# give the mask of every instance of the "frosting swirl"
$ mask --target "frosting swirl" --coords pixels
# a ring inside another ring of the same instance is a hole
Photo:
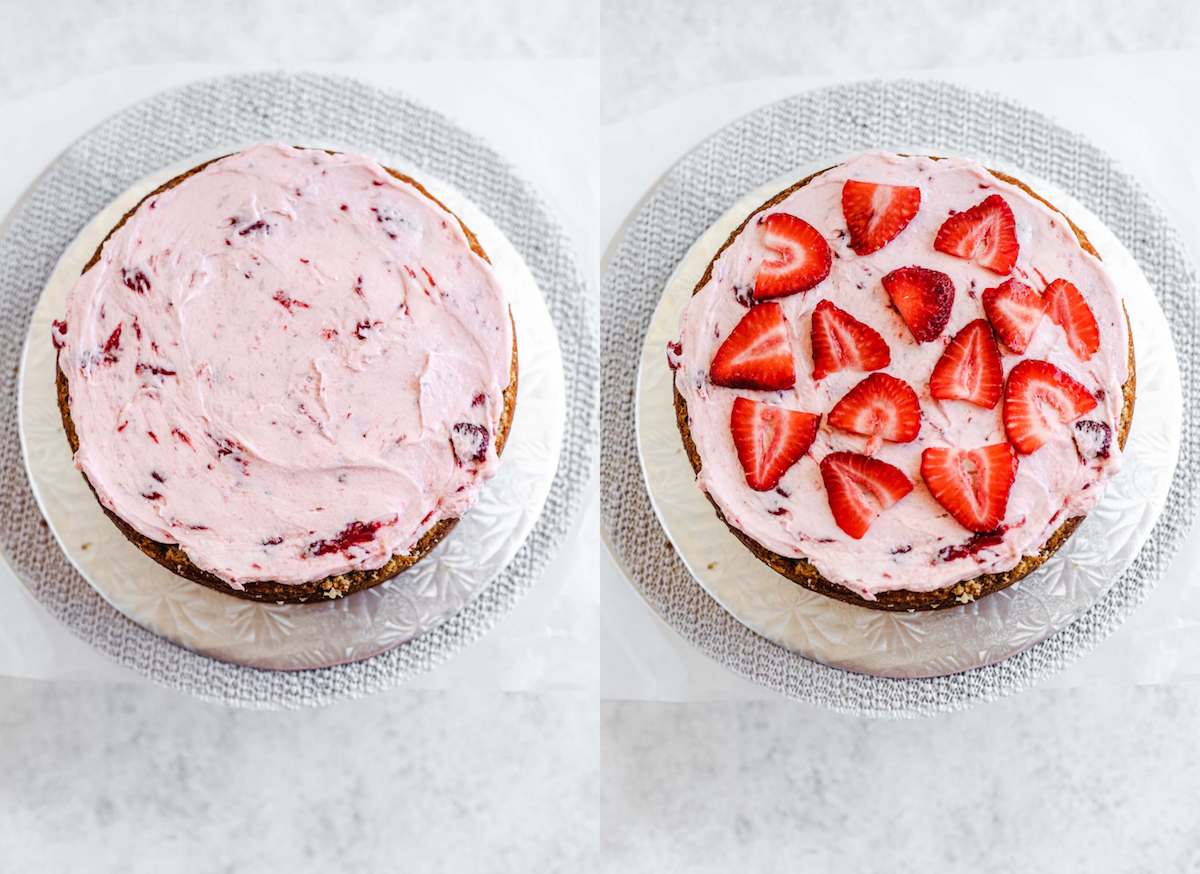
[[[148,539],[179,545],[194,564],[238,588],[254,580],[297,585],[353,570],[376,568],[410,549],[435,523],[464,514],[496,467],[495,438],[504,410],[514,346],[506,296],[488,263],[474,252],[460,222],[412,185],[397,179],[371,158],[264,144],[213,162],[166,191],[148,197],[106,241],[97,261],[69,292],[65,324],[57,322],[54,334],[79,444],[75,461],[104,505]]]

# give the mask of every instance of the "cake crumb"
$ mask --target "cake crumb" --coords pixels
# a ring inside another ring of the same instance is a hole
[[[709,563],[705,566],[709,571],[716,569],[718,563],[714,561]]]
[[[956,598],[957,602],[961,604],[967,604],[972,602],[975,600],[975,596],[965,591]]]

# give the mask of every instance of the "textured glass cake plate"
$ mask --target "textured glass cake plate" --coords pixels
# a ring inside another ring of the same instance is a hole
[[[457,191],[393,156],[376,155],[384,164],[414,177],[475,231],[510,294],[520,353],[518,396],[512,427],[496,477],[486,485],[477,504],[428,557],[388,582],[344,598],[313,604],[260,604],[214,591],[171,574],[131,545],[103,513],[74,464],[63,432],[55,394],[55,358],[50,341],[50,321],[64,312],[66,293],[109,229],[149,191],[193,166],[250,144],[237,144],[193,156],[137,182],[86,225],[61,257],[34,311],[21,362],[19,411],[22,445],[32,490],[50,527],[72,564],[107,601],[132,620],[181,646],[220,659],[255,667],[290,670],[322,667],[366,658],[417,637],[461,610],[512,559],[539,517],[556,469],[565,412],[561,361],[555,330],[538,288],[525,263],[494,223]],[[353,146],[325,143],[324,147],[363,152]]]
[[[673,376],[666,364],[666,342],[677,337],[680,312],[716,250],[751,211],[798,179],[846,160],[836,156],[800,168],[745,195],[718,219],[691,247],[668,281],[644,340],[635,402],[639,452],[650,498],[660,522],[689,571],[706,591],[742,624],[785,648],[834,667],[887,677],[912,678],[945,675],[995,663],[1034,645],[1070,623],[1098,600],[1139,552],[1163,507],[1178,454],[1182,397],[1174,350],[1165,318],[1143,273],[1125,247],[1084,207],[1058,188],[1018,169],[981,157],[985,164],[1024,181],[1069,216],[1087,234],[1124,295],[1135,344],[1138,399],[1121,469],[1108,486],[1103,499],[1064,546],[1045,565],[1016,585],[972,603],[935,612],[883,612],[837,601],[800,587],[761,563],[726,529],[697,485],[678,433],[673,406]],[[919,154],[954,154],[937,148],[916,146],[899,150]]]

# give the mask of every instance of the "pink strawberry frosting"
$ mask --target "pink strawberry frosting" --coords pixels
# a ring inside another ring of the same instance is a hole
[[[100,259],[70,290],[65,321],[54,330],[79,443],[75,461],[105,505],[147,538],[181,546],[193,563],[238,589],[251,580],[298,584],[353,570],[376,568],[410,549],[437,521],[458,517],[472,506],[497,463],[494,441],[510,376],[512,332],[506,295],[489,265],[474,253],[456,219],[368,157],[261,144],[215,162],[170,190],[148,198],[104,245]]]
[[[730,523],[776,554],[810,560],[823,576],[869,599],[888,590],[929,591],[984,574],[1010,570],[1026,555],[1036,554],[1058,525],[1093,508],[1121,461],[1117,438],[1123,405],[1122,387],[1128,376],[1128,329],[1119,294],[1101,262],[1081,248],[1067,220],[1017,187],[995,178],[982,165],[963,159],[937,160],[872,151],[827,171],[752,219],[715,261],[710,280],[689,300],[681,319],[679,344],[669,352],[677,388],[687,404],[689,427],[703,466],[697,484],[710,495]],[[1023,357],[1000,346],[1006,374],[1022,357],[1049,360],[1092,391],[1099,402],[1083,426],[1063,425],[1057,437],[1030,455],[1022,455],[1000,533],[975,537],[933,499],[920,477],[920,453],[928,446],[978,447],[1006,440],[1001,401],[990,411],[963,401],[934,400],[928,390],[930,372],[953,336],[968,323],[984,316],[981,294],[1005,279],[973,263],[933,250],[935,234],[951,212],[966,210],[993,193],[1001,195],[1014,212],[1020,253],[1012,275],[1040,291],[1054,278],[1067,278],[1080,289],[1099,325],[1100,349],[1086,362],[1075,357],[1060,326],[1043,317]],[[877,330],[890,346],[892,363],[883,371],[906,380],[918,393],[922,411],[920,436],[909,444],[884,443],[873,455],[900,468],[914,484],[914,491],[879,516],[861,540],[850,538],[834,522],[819,472],[818,461],[833,450],[866,451],[868,439],[830,429],[825,420],[809,453],[789,470],[775,491],[757,492],[748,487],[729,430],[733,400],[741,394],[802,411],[826,414],[865,374],[846,370],[813,382],[810,313],[825,298]],[[751,289],[759,265],[766,256],[758,216],[778,212],[794,213],[821,230],[835,255],[829,277],[810,291],[780,299],[789,327],[797,379],[794,389],[759,393],[712,385],[707,370],[718,347],[747,311],[738,299]],[[851,250],[840,201],[843,183],[850,179],[921,188],[920,212],[896,238],[875,253],[860,257]],[[935,341],[917,344],[879,282],[885,273],[910,264],[948,273],[956,291],[949,324]]]

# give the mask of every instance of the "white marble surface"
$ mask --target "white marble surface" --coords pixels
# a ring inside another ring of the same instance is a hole
[[[772,702],[606,705],[601,723],[605,791],[602,816],[603,858],[610,871],[760,871],[1008,874],[1012,872],[1192,872],[1200,870],[1200,831],[1195,827],[1200,795],[1194,728],[1200,720],[1200,696],[1195,688],[1120,688],[1031,692],[1005,702],[932,721],[884,722],[838,717]]]
[[[0,692],[0,872],[122,872],[220,872],[529,871],[579,870],[595,845],[597,758],[580,752],[596,746],[597,717],[594,701],[578,693],[506,694],[478,690],[397,692],[302,714],[228,711],[164,690],[123,685],[6,680]]]
[[[700,655],[677,661],[667,637],[615,637],[631,664],[666,665],[700,702],[598,702],[585,681],[560,692],[504,693],[476,680],[488,657],[482,644],[442,669],[455,674],[435,690],[402,690],[317,711],[257,714],[225,710],[144,685],[98,677],[50,682],[0,678],[0,871],[469,871],[975,871],[1050,870],[1174,872],[1200,869],[1197,831],[1200,686],[1105,686],[1043,690],[939,720],[892,724],[839,717],[775,700],[739,701]],[[599,118],[615,123],[707,87],[774,76],[885,72],[1200,46],[1196,4],[1021,0],[989,6],[970,0],[907,0],[903,2],[617,3],[314,4],[309,12],[294,3],[193,2],[0,2],[0,127],[5,102],[49,101],[76,80],[137,64],[175,63],[298,67],[348,61],[598,59],[595,71],[571,76]],[[539,622],[520,607],[500,630],[516,624],[536,640]],[[561,640],[555,658],[575,659],[579,648]],[[592,192],[604,185],[591,165],[583,173]],[[596,230],[585,240],[599,253],[608,239]]]
[[[781,76],[869,78],[873,76],[952,67],[965,69],[997,63],[1073,59],[1108,54],[1200,47],[1200,5],[1186,0],[1006,0],[992,3],[973,0],[776,0],[769,2],[733,2],[717,0],[609,0],[599,34],[605,81],[602,121],[615,121],[705,88]]]

